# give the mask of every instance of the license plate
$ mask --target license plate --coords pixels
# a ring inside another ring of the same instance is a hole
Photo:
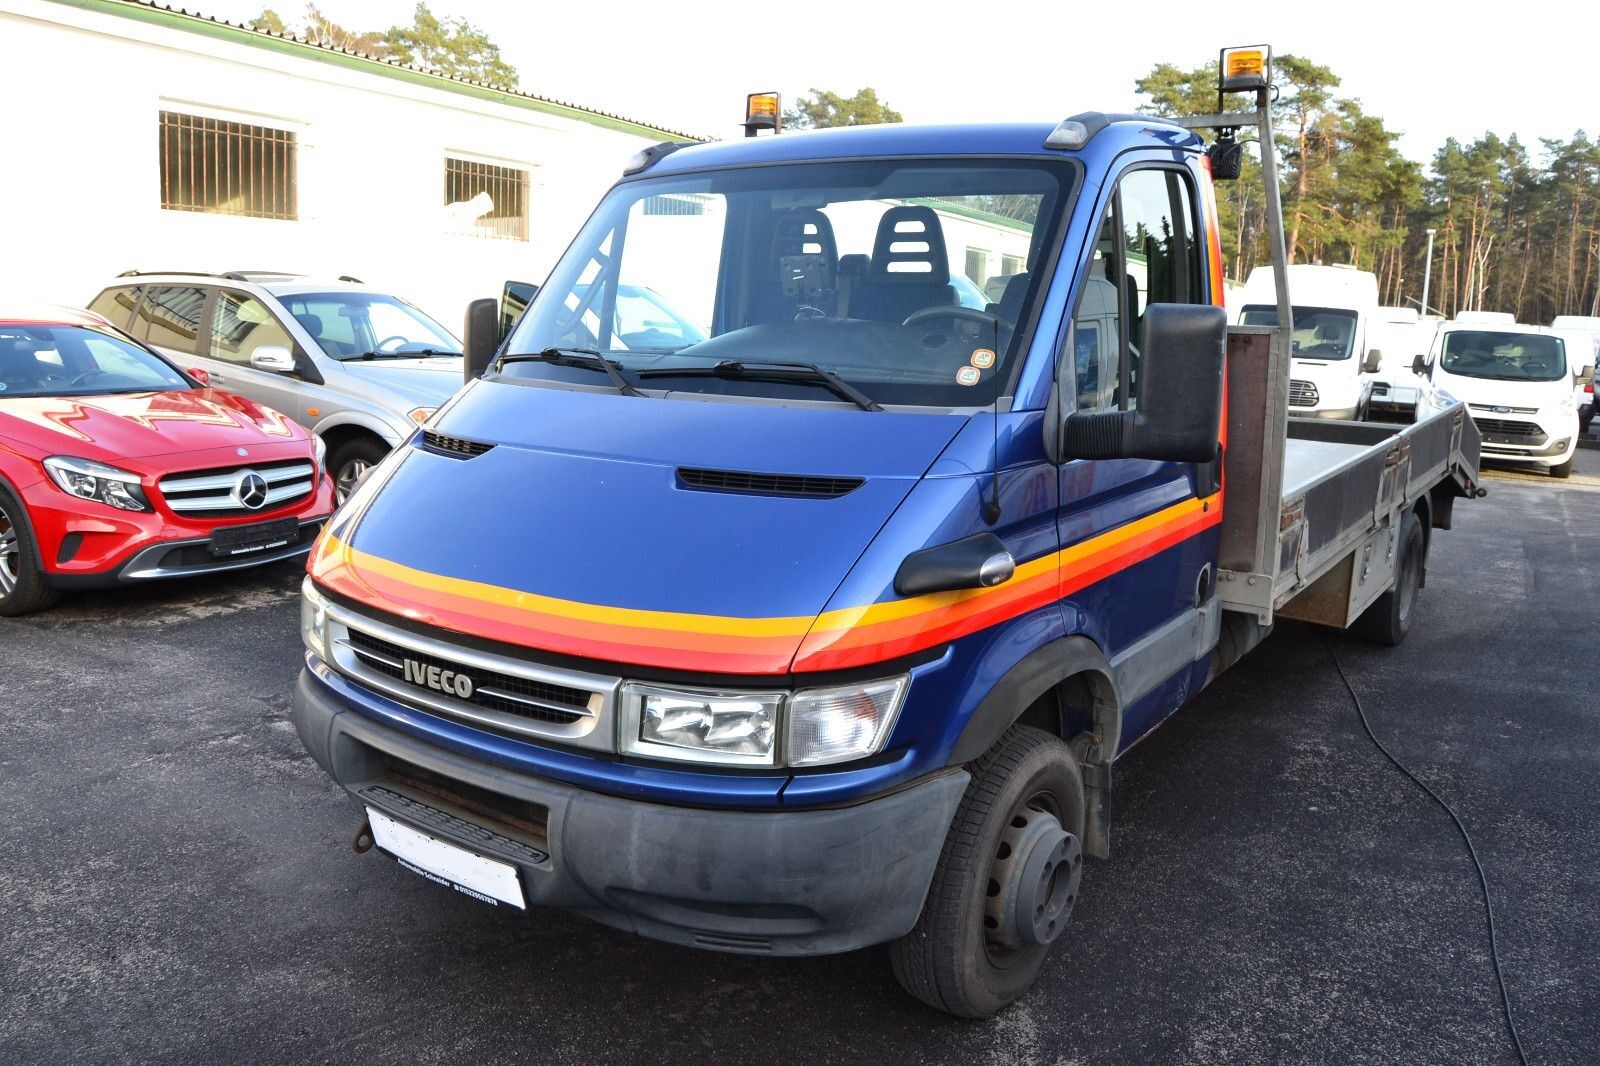
[[[250,525],[217,528],[213,532],[209,541],[209,549],[215,557],[232,557],[268,551],[295,543],[300,538],[299,519],[290,518],[275,521]]]
[[[511,865],[486,858],[424,833],[392,818],[369,806],[367,811],[374,842],[409,870],[478,900],[497,906],[502,903],[526,910],[526,905],[517,869]]]

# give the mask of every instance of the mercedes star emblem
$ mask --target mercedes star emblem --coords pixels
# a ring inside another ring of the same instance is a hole
[[[247,470],[240,473],[235,483],[233,495],[238,504],[250,510],[259,510],[267,503],[268,487],[264,478],[256,472]]]

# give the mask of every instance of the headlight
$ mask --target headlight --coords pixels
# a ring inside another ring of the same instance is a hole
[[[419,407],[408,412],[408,418],[416,424],[421,425],[425,424],[437,408]]]
[[[707,692],[634,683],[622,687],[624,753],[671,760],[751,766],[807,766],[842,762],[874,754],[885,745],[909,683],[904,675],[886,680],[794,692]],[[781,734],[785,739],[780,753],[777,741]]]
[[[326,443],[320,435],[313,433],[312,438],[314,454],[314,463],[315,471],[318,476],[325,470],[325,462],[327,451]]]
[[[696,762],[754,766],[775,766],[775,743],[783,693],[708,693],[630,683],[624,686],[622,696],[628,725],[622,742],[625,753]]]
[[[55,456],[44,459],[43,464],[57,485],[67,494],[80,498],[100,502],[119,509],[131,511],[149,511],[150,506],[141,486],[140,475],[91,460],[70,457]]]
[[[859,758],[876,753],[886,742],[906,691],[908,678],[901,676],[883,681],[796,692],[788,701],[786,762],[793,766],[827,764]]]
[[[301,617],[301,637],[307,649],[324,661],[328,660],[326,636],[328,602],[316,589],[308,576],[302,583]]]

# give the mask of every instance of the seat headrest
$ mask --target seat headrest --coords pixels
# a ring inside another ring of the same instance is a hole
[[[942,225],[932,208],[920,205],[897,205],[886,210],[879,222],[872,256],[871,271],[873,281],[925,285],[947,285],[949,281],[949,265]]]
[[[829,218],[818,209],[796,208],[786,212],[778,218],[774,231],[773,256],[775,260],[798,255],[820,255],[826,258],[831,267],[838,259],[834,232]]]
[[[323,324],[320,316],[308,312],[294,315],[295,320],[314,338],[321,339]]]
[[[839,258],[837,271],[840,276],[861,277],[865,275],[870,271],[871,263],[871,257],[865,254],[856,253],[845,255]]]

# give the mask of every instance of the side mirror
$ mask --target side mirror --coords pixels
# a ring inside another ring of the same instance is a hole
[[[523,313],[536,296],[539,286],[528,282],[505,281],[500,302],[500,335],[502,340],[509,335]]]
[[[296,369],[296,361],[289,348],[279,345],[264,345],[254,350],[250,357],[250,364],[253,369],[283,374],[293,374]]]
[[[1413,373],[1419,376],[1428,376],[1428,366],[1426,356],[1422,354],[1417,354],[1414,358],[1411,368]]]
[[[482,376],[492,361],[500,343],[499,305],[493,297],[471,301],[466,311],[463,334],[464,374],[465,381],[469,382]]]
[[[1362,366],[1362,372],[1370,374],[1376,373],[1380,370],[1382,363],[1382,353],[1380,349],[1373,348],[1368,351]]]
[[[1596,366],[1591,364],[1582,368],[1577,380],[1578,386],[1587,390],[1592,390],[1595,383],[1596,373]]]
[[[1137,410],[1076,412],[1063,420],[1061,456],[1067,459],[1141,458],[1167,461],[1205,463],[1216,459],[1221,425],[1224,355],[1226,344],[1226,311],[1211,305],[1151,304],[1145,312],[1142,354],[1139,365]]]
[[[185,368],[185,373],[203,386],[209,387],[210,384],[209,373],[202,369],[193,367]]]

